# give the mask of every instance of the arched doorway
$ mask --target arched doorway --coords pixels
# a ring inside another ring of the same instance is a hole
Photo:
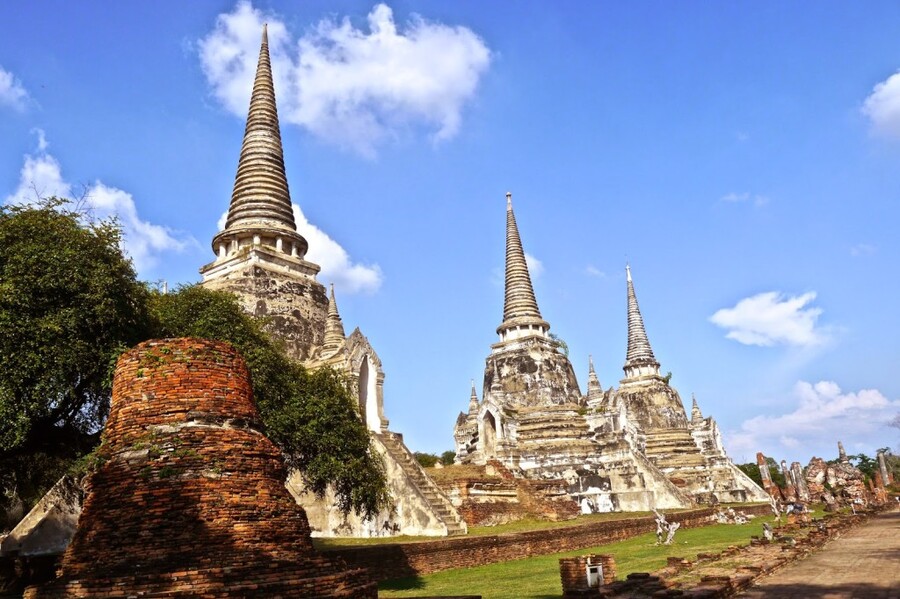
[[[380,432],[381,426],[381,421],[379,416],[377,392],[377,373],[373,362],[368,354],[363,359],[361,363],[358,378],[359,412],[369,430],[376,432]]]
[[[488,411],[485,414],[482,421],[483,427],[483,453],[485,458],[490,458],[495,457],[496,453],[497,425],[496,419],[492,413]]]

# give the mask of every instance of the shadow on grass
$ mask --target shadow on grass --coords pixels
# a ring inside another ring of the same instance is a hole
[[[395,591],[416,590],[425,588],[425,583],[420,576],[417,576],[381,581],[378,586],[379,591]]]

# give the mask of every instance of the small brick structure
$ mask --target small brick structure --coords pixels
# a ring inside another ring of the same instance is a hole
[[[311,546],[307,517],[284,488],[285,472],[281,453],[261,431],[259,415],[253,401],[248,371],[241,356],[227,343],[193,339],[148,340],[122,355],[117,363],[109,419],[103,434],[102,463],[88,481],[88,493],[77,531],[62,560],[59,579],[49,584],[26,589],[27,598],[92,597],[377,597],[376,587],[362,570],[349,570],[341,560],[319,554]]]
[[[587,592],[591,590],[595,591],[600,586],[610,584],[616,580],[617,573],[614,556],[606,554],[591,554],[577,557],[559,559],[560,573],[564,599],[572,597],[579,597],[586,596]],[[602,568],[602,580],[588,581],[588,567],[598,565]]]

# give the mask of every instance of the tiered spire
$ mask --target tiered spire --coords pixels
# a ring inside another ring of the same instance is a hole
[[[330,291],[326,322],[325,325],[325,332],[322,351],[324,356],[330,355],[337,351],[343,344],[345,340],[345,335],[342,321],[337,308],[333,282],[330,287]]]
[[[494,372],[491,383],[490,387],[490,391],[493,399],[497,401],[501,392],[502,394],[502,385],[501,383],[499,369],[496,361],[492,361],[492,364]]]
[[[472,379],[471,384],[471,392],[469,406],[469,415],[474,415],[478,413],[479,407],[479,402],[476,391],[474,379]]]
[[[595,371],[594,364],[591,356],[589,356],[589,365],[588,388],[588,396],[587,394],[588,401],[598,400],[602,398],[603,390]]]
[[[506,255],[505,270],[505,295],[503,321],[496,331],[505,339],[505,334],[512,329],[524,331],[534,328],[544,335],[550,327],[548,323],[542,319],[535,296],[511,201],[512,193],[507,193]]]
[[[692,405],[691,418],[692,422],[698,422],[704,419],[703,417],[697,401],[695,396],[692,392]]]
[[[626,264],[627,296],[628,333],[628,342],[626,360],[624,367],[626,379],[648,374],[659,375],[659,364],[655,358],[647,336],[637,300],[631,275],[630,266]]]
[[[256,75],[252,92],[241,152],[225,229],[214,238],[213,247],[217,252],[221,242],[230,242],[236,237],[243,238],[252,233],[261,239],[256,243],[267,243],[260,238],[266,233],[282,237],[278,244],[283,252],[303,258],[307,248],[307,241],[297,233],[285,169],[268,45],[267,29],[264,25]]]

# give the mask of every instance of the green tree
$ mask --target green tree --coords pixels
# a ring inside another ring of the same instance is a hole
[[[414,452],[414,456],[418,462],[422,467],[429,468],[434,466],[439,461],[439,457],[435,454],[420,452]]]
[[[452,450],[449,450],[442,453],[440,457],[440,460],[443,465],[448,466],[455,464],[456,452]]]
[[[555,333],[549,333],[548,335],[559,351],[561,353],[568,358],[569,352],[569,348],[566,342]]]
[[[783,473],[780,468],[779,464],[772,458],[766,457],[766,467],[768,468],[772,481],[781,488],[785,488],[786,481]],[[762,478],[760,472],[760,468],[756,462],[751,462],[738,465],[738,468],[753,480],[757,485],[762,486]]]
[[[108,411],[110,392],[110,366],[122,349],[146,337],[145,288],[137,280],[133,267],[120,251],[121,232],[114,221],[91,222],[62,199],[51,198],[35,206],[0,206],[0,398],[0,479],[6,481],[5,495],[19,494],[27,506],[48,489],[73,460],[90,450]]]
[[[308,487],[320,497],[330,484],[334,486],[340,509],[346,513],[352,510],[369,517],[391,503],[380,456],[371,451],[369,434],[358,414],[351,388],[344,376],[328,367],[309,371],[287,357],[279,344],[263,331],[261,321],[245,313],[233,294],[187,285],[170,294],[153,293],[149,296],[156,337],[196,337],[223,340],[232,343],[244,356],[250,372],[255,399],[268,436],[283,450],[288,464],[301,472]]]
[[[864,454],[860,453],[860,454],[848,456],[848,459],[865,475],[866,479],[874,480],[875,472],[878,467],[877,460],[874,459]]]
[[[302,471],[311,490],[320,495],[333,484],[341,509],[369,515],[390,503],[381,459],[370,450],[370,438],[356,410],[353,394],[343,376],[329,369],[310,371],[289,360],[256,320],[243,312],[234,296],[190,286],[168,295],[153,292],[137,281],[131,262],[122,255],[120,230],[114,221],[92,222],[62,200],[50,199],[35,207],[0,207],[0,513],[21,498],[27,511],[78,459],[95,447],[109,408],[112,369],[119,353],[145,339],[169,336],[196,336],[230,341],[244,355],[250,369],[255,397],[269,437],[284,451],[288,463]]]
[[[736,466],[758,485],[762,488],[762,479],[760,473],[759,467],[756,462],[749,462],[751,463],[740,464]]]

